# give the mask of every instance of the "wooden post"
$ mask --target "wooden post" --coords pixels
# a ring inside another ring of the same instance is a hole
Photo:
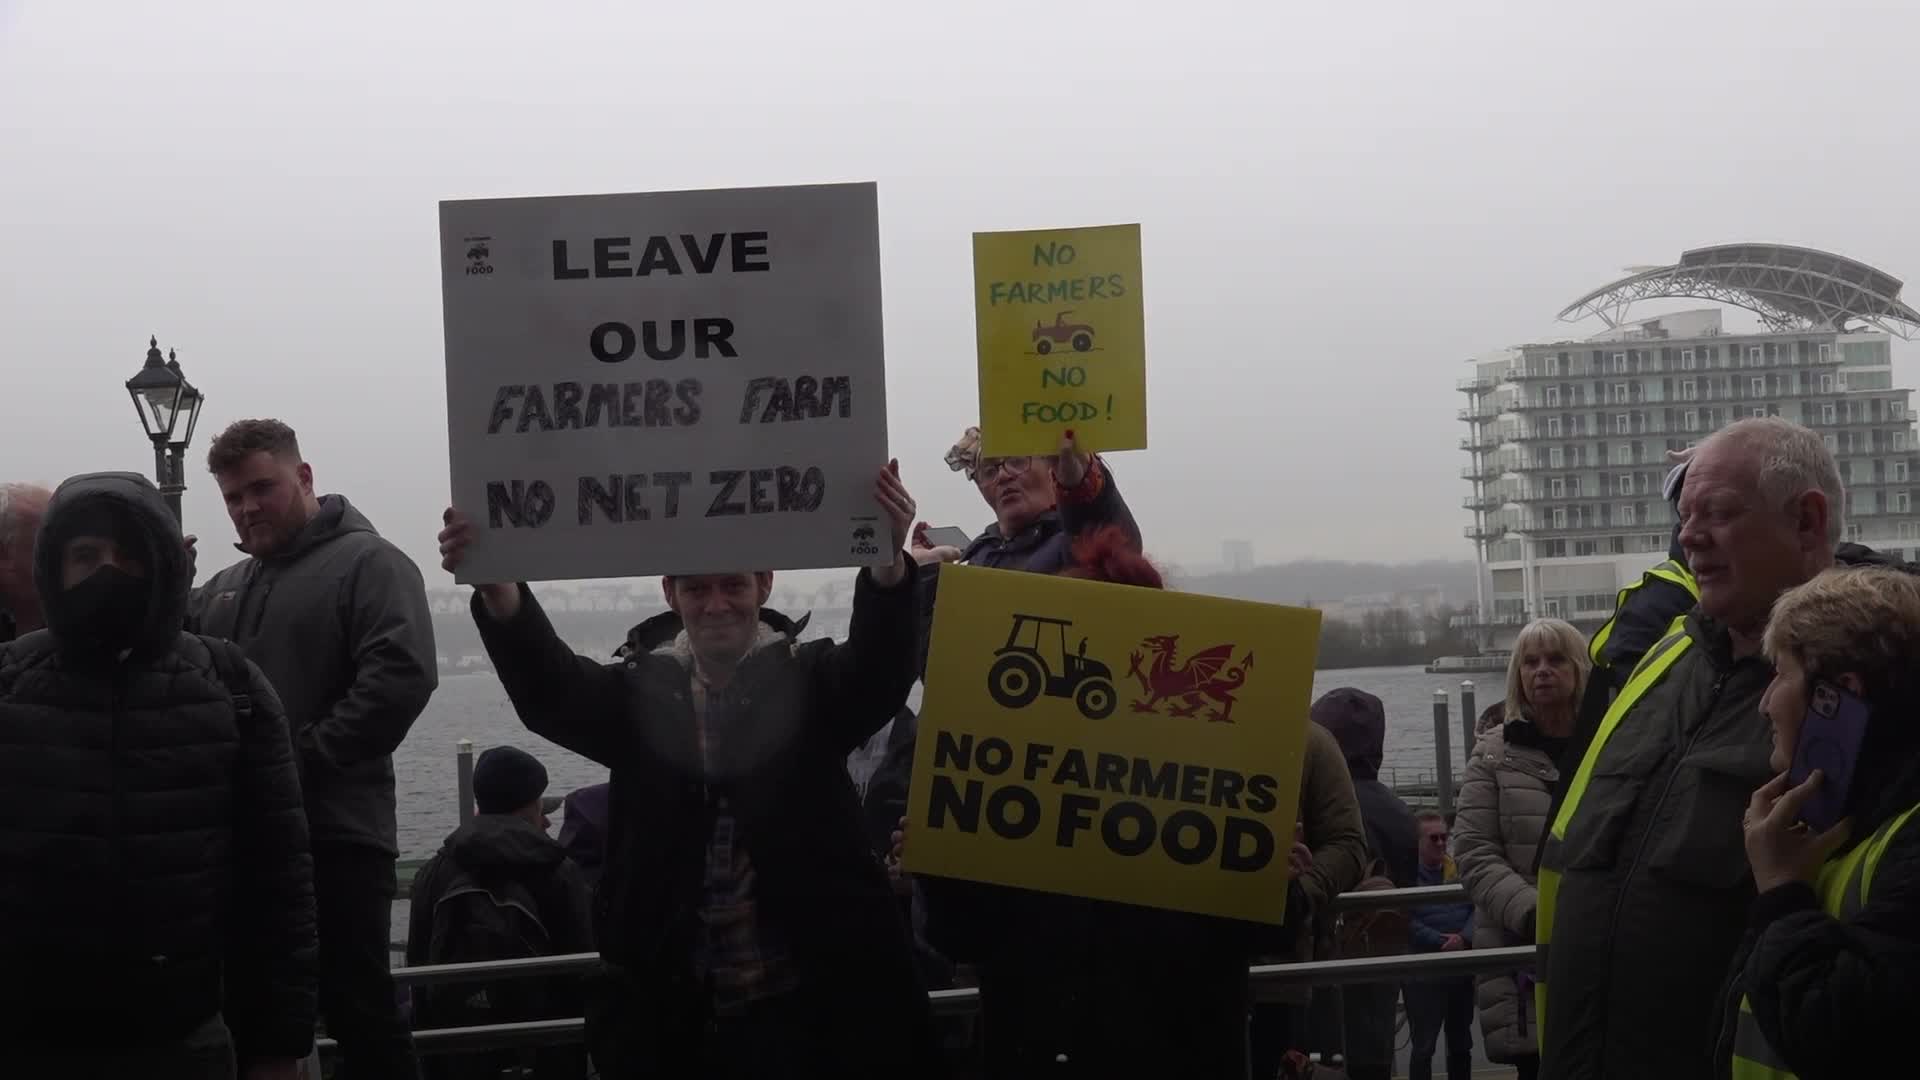
[[[1470,757],[1477,740],[1476,732],[1479,716],[1477,705],[1476,687],[1473,680],[1462,680],[1461,687],[1462,730],[1465,741],[1463,745],[1463,762]]]
[[[1444,815],[1451,815],[1453,802],[1452,767],[1449,739],[1448,706],[1448,693],[1443,689],[1434,691],[1433,715],[1436,763],[1436,786],[1439,810]]]
[[[457,751],[456,758],[459,811],[458,819],[461,825],[471,822],[475,814],[475,801],[473,785],[474,754],[471,740],[463,738],[456,742]]]

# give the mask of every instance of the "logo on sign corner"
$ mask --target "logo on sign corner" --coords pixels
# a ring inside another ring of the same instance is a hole
[[[877,532],[870,518],[854,519],[855,523],[851,533],[850,554],[857,556],[878,556],[881,550],[876,540]]]
[[[467,245],[465,275],[470,276],[490,275],[495,271],[490,262],[490,236],[465,237],[461,242]]]

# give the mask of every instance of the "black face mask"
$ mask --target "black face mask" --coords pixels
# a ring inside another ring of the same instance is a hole
[[[61,621],[72,627],[73,644],[98,651],[115,651],[129,647],[138,637],[145,621],[150,595],[150,585],[145,579],[131,575],[116,566],[108,565],[100,568],[86,578],[65,590],[59,600],[68,618]]]

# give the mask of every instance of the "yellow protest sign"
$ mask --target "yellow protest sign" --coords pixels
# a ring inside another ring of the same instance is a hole
[[[1281,923],[1321,615],[1313,610],[963,566],[942,568],[908,810],[907,870],[915,872],[1267,923]]]
[[[992,457],[1053,453],[1064,431],[1072,430],[1079,445],[1087,451],[1138,449],[1147,446],[1144,320],[1139,225],[1131,225],[973,234],[982,455]]]

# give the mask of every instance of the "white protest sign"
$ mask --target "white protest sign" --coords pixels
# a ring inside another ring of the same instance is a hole
[[[464,583],[609,577],[884,564],[893,557],[887,524],[873,493],[887,449],[876,186],[858,184],[441,202],[440,211],[452,504],[475,521],[477,537],[456,579]]]

